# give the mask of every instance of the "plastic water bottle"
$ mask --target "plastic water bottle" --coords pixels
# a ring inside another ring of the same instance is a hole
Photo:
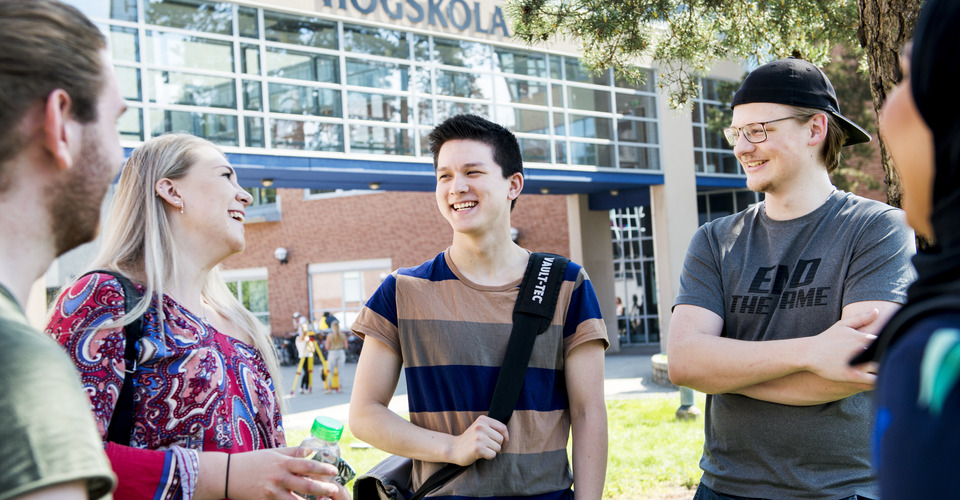
[[[299,446],[301,456],[333,465],[338,468],[338,474],[332,479],[343,486],[355,477],[355,471],[340,455],[339,441],[343,431],[343,424],[336,419],[324,416],[316,417],[309,435]],[[305,496],[310,500],[317,500],[312,496]]]

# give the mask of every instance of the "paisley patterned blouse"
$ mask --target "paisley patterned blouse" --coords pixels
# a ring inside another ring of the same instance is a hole
[[[217,331],[165,294],[163,298],[164,323],[159,324],[155,300],[143,317],[144,335],[137,348],[139,364],[135,371],[134,427],[128,447],[105,442],[106,451],[119,478],[116,498],[191,498],[196,479],[197,454],[185,450],[212,451],[232,453],[285,446],[281,414],[272,379],[260,354],[254,347]],[[82,383],[89,396],[101,436],[106,442],[107,430],[125,373],[123,328],[93,329],[125,313],[122,286],[111,275],[95,273],[82,277],[69,288],[56,305],[46,332],[65,346],[80,373]]]

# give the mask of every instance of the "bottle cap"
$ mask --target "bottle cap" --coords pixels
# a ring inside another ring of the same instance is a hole
[[[343,430],[343,424],[336,419],[324,416],[316,417],[311,430],[311,434],[319,439],[330,442],[337,442],[341,437]]]

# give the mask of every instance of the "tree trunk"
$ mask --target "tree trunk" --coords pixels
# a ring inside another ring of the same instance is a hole
[[[860,19],[858,30],[858,37],[868,59],[871,91],[875,107],[878,112],[884,103],[888,93],[900,80],[900,52],[903,46],[912,36],[921,6],[921,0],[857,0]],[[888,204],[899,207],[901,199],[901,191],[899,177],[893,168],[893,164],[882,138],[878,138],[885,179]]]

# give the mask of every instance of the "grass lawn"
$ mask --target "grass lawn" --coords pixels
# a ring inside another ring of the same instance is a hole
[[[703,443],[703,421],[677,421],[673,415],[679,404],[679,396],[674,393],[652,395],[639,399],[607,401],[609,444],[609,453],[604,498],[620,500],[632,499],[691,498],[701,475],[698,465]],[[363,448],[364,444],[352,436],[346,428],[341,441],[342,455],[360,475],[388,455],[374,448]],[[306,430],[288,433],[287,440],[292,446],[298,443],[306,436]],[[704,409],[704,396],[698,393],[697,406]]]

